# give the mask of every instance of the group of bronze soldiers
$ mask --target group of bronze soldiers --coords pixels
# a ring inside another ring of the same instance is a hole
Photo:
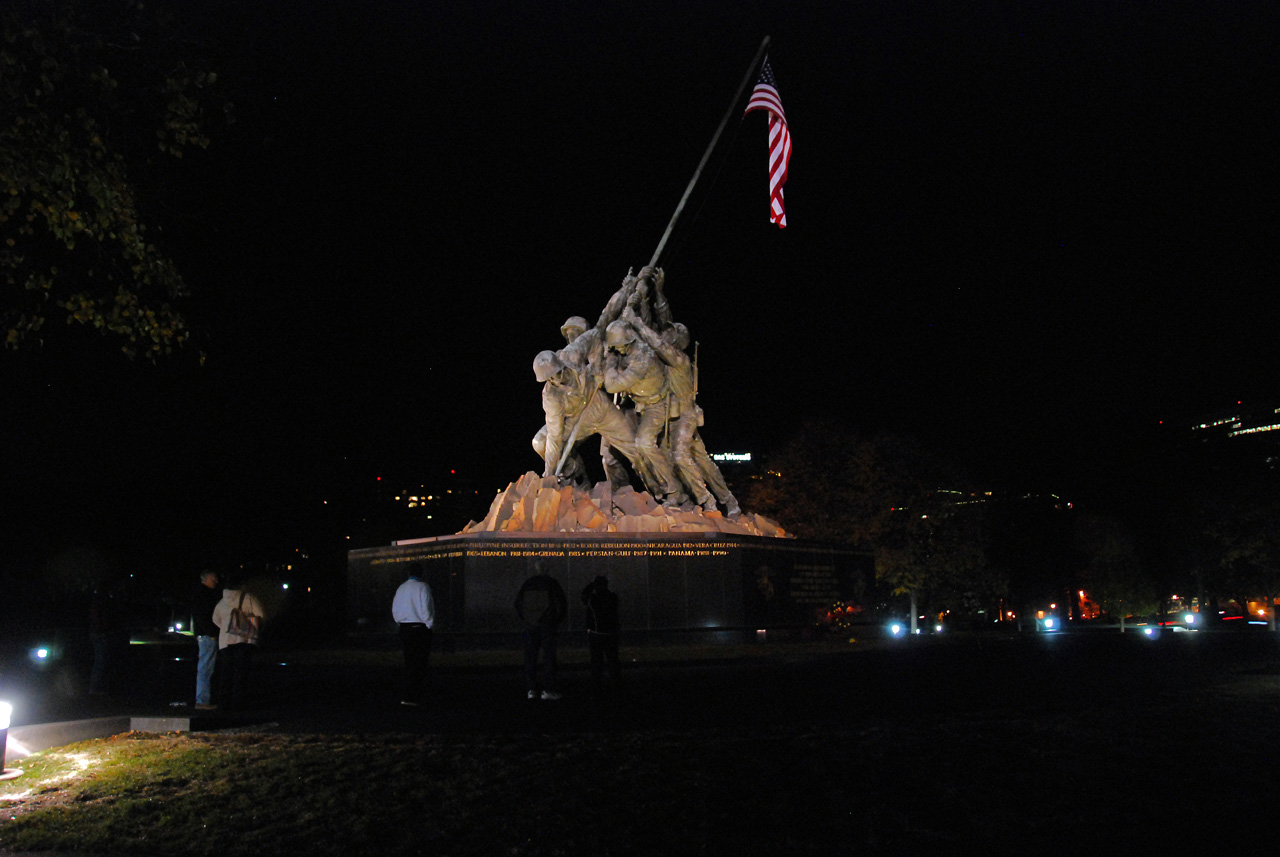
[[[691,338],[685,325],[673,321],[665,294],[663,269],[646,267],[634,276],[630,271],[592,328],[580,315],[568,318],[561,329],[567,345],[557,351],[540,351],[533,363],[535,376],[543,385],[542,397],[546,423],[533,439],[533,447],[544,460],[544,474],[585,485],[589,478],[577,448],[590,436],[599,434],[602,462],[613,489],[629,484],[628,472],[614,454],[624,456],[653,498],[670,507],[700,506],[705,513],[722,510],[731,517],[742,512],[697,432],[704,419],[697,402],[697,366],[687,353]]]

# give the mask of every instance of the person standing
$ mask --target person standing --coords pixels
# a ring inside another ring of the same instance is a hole
[[[425,581],[421,563],[414,562],[409,565],[409,578],[398,587],[393,599],[392,616],[398,626],[405,664],[401,705],[418,706],[421,702],[429,660],[432,630],[434,622],[434,605],[431,589]]]
[[[616,693],[620,676],[618,599],[616,593],[610,590],[607,577],[600,575],[582,591],[581,599],[586,608],[586,627],[589,645],[594,691],[598,694],[603,690],[603,669],[606,659],[609,666],[610,687]]]
[[[567,614],[567,599],[561,585],[554,579],[539,569],[535,575],[526,580],[519,590],[515,602],[515,611],[525,626],[525,665],[528,699],[556,700],[562,697],[556,690],[556,638],[557,628]],[[538,659],[540,650],[543,654],[543,674],[540,688],[538,678]]]
[[[194,584],[191,598],[192,612],[192,627],[198,646],[198,656],[196,676],[195,705],[196,709],[211,709],[217,707],[212,704],[212,682],[218,649],[219,627],[213,623],[213,613],[221,599],[218,574],[214,571],[207,569],[200,571],[198,583]]]
[[[119,643],[123,626],[120,617],[119,605],[112,587],[104,585],[94,590],[90,606],[89,631],[94,657],[90,675],[89,694],[95,696],[107,696],[116,678]]]
[[[218,643],[219,651],[215,670],[218,704],[230,711],[244,707],[246,689],[252,656],[259,643],[264,612],[260,602],[237,581],[229,582],[212,614],[212,621],[219,629]]]

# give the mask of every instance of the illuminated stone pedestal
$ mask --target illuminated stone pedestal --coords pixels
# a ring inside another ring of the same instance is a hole
[[[562,583],[569,601],[569,615],[564,631],[584,629],[584,609],[579,594],[598,575],[606,575],[619,598],[621,620],[630,641],[676,639],[694,634],[729,639],[751,635],[760,629],[798,629],[812,625],[817,614],[839,600],[853,600],[870,581],[872,566],[869,555],[841,545],[719,533],[647,533],[625,534],[567,533],[483,533],[404,541],[390,546],[350,551],[348,561],[348,607],[354,630],[381,633],[394,629],[389,610],[395,588],[405,579],[409,562],[421,561],[436,601],[436,632],[479,641],[489,635],[509,635],[522,631],[513,607],[520,584],[540,568]]]

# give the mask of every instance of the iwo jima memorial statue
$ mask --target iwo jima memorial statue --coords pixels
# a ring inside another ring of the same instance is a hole
[[[529,471],[496,496],[485,518],[452,535],[396,541],[392,545],[350,551],[348,563],[348,603],[354,628],[363,631],[391,631],[390,600],[411,562],[420,562],[435,596],[437,632],[477,642],[514,635],[521,627],[512,605],[522,582],[539,570],[557,578],[569,595],[568,630],[584,628],[584,608],[576,594],[602,574],[618,596],[628,642],[684,636],[733,640],[767,629],[792,630],[811,625],[817,612],[851,596],[869,567],[865,556],[843,545],[796,540],[775,522],[742,509],[700,437],[705,417],[697,402],[697,367],[689,352],[690,332],[672,316],[659,256],[705,163],[753,75],[762,70],[756,93],[767,92],[771,132],[781,110],[764,53],[766,38],[647,267],[626,276],[593,325],[581,316],[570,316],[561,327],[564,346],[536,354],[532,371],[542,386],[543,427],[533,437],[533,448],[544,461],[541,473]],[[598,447],[606,479],[592,485],[584,457]],[[785,226],[775,169],[771,219]],[[789,140],[781,162],[784,179]]]

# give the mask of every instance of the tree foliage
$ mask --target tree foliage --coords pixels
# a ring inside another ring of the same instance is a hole
[[[1005,585],[986,560],[981,504],[965,502],[970,498],[954,468],[911,439],[888,435],[868,439],[831,422],[811,421],[777,454],[769,458],[766,472],[752,483],[748,496],[748,507],[775,517],[800,537],[844,542],[874,552],[878,579],[898,594],[914,592],[935,602],[958,605],[967,598],[999,596]]]
[[[0,42],[0,256],[0,322],[8,349],[44,340],[53,315],[121,338],[124,353],[158,357],[186,341],[190,334],[177,303],[190,292],[175,263],[150,237],[149,225],[156,226],[139,190],[139,175],[157,175],[160,160],[171,161],[193,148],[208,147],[207,118],[216,101],[216,75],[173,59],[159,18],[136,2],[106,2],[84,6],[65,0],[26,0],[3,14],[3,38]]]
[[[1075,545],[1085,564],[1082,581],[1092,599],[1106,612],[1119,621],[1123,630],[1125,617],[1153,613],[1158,609],[1160,598],[1155,584],[1145,571],[1134,537],[1119,519],[1101,514],[1081,516],[1074,526]]]
[[[1207,534],[1220,550],[1218,566],[1214,571],[1210,582],[1216,592],[1232,598],[1241,604],[1254,599],[1263,600],[1270,604],[1280,592],[1280,492],[1273,485],[1237,496],[1234,502],[1224,503],[1217,516],[1210,521],[1206,529]]]
[[[989,564],[983,527],[983,503],[966,501],[970,495],[948,490],[930,492],[899,512],[876,550],[877,576],[894,587],[896,594],[913,593],[925,596],[928,603],[948,609],[971,608],[991,603],[1005,594],[1007,587],[1003,577]]]
[[[766,473],[750,485],[748,506],[755,510],[775,517],[802,538],[839,541],[863,548],[872,548],[890,523],[894,509],[928,493],[932,486],[929,477],[916,464],[924,455],[912,442],[896,437],[865,438],[829,421],[811,420],[776,454],[769,457]]]

